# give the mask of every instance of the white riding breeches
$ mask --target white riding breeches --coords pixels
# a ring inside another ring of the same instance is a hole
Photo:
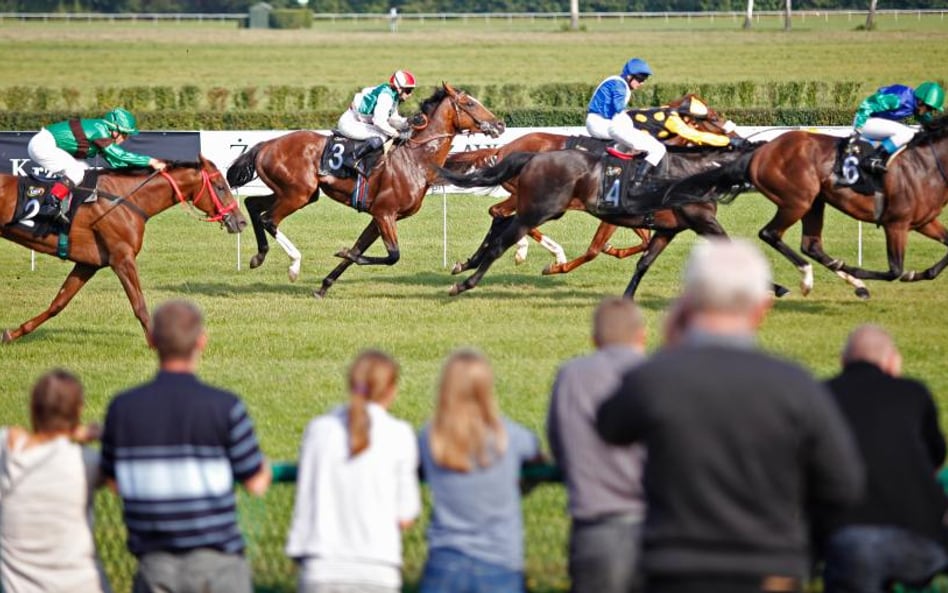
[[[586,119],[585,125],[588,132],[593,138],[606,139],[606,140],[611,139],[609,132],[611,125],[611,120],[605,118],[595,113],[588,113]]]
[[[344,135],[349,138],[356,140],[366,140],[373,137],[377,137],[387,141],[390,137],[382,130],[376,126],[370,123],[366,123],[358,119],[355,112],[350,109],[344,112],[340,117],[337,124],[337,129]]]
[[[864,136],[874,140],[884,141],[889,140],[883,143],[889,152],[893,153],[911,140],[915,134],[914,130],[908,126],[895,121],[881,118],[869,118],[861,129],[857,130]]]
[[[31,160],[45,169],[51,174],[63,174],[78,186],[82,182],[85,172],[89,167],[85,161],[79,160],[57,146],[54,136],[43,127],[28,143],[28,154]]]
[[[621,144],[646,153],[645,160],[654,166],[658,165],[664,157],[667,151],[665,145],[648,133],[635,127],[631,118],[623,112],[612,119],[609,134],[612,139]]]

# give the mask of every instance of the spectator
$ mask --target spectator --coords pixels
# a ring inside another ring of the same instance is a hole
[[[596,353],[569,361],[560,368],[553,387],[547,422],[547,433],[552,453],[564,476],[569,498],[569,509],[572,520],[569,548],[569,570],[572,591],[578,593],[627,593],[639,590],[641,585],[637,559],[645,510],[641,479],[645,450],[638,444],[619,447],[605,444],[595,431],[596,412],[599,406],[618,386],[623,373],[643,359],[645,343],[645,328],[641,312],[630,299],[608,298],[600,303],[594,314],[592,337]]]
[[[388,410],[395,400],[399,370],[394,360],[382,352],[371,350],[360,353],[349,370],[350,403],[311,421],[306,429],[300,453],[295,505],[286,550],[300,565],[298,592],[303,593],[349,592],[372,593],[396,593],[401,591],[401,529],[408,529],[420,512],[417,442],[411,425],[390,415]]]
[[[102,484],[98,453],[80,444],[98,437],[97,426],[79,426],[83,403],[83,387],[75,376],[64,370],[53,370],[43,375],[33,387],[30,403],[31,432],[19,427],[0,428],[0,588],[7,593],[101,593],[110,591],[96,553],[92,530],[92,507],[94,490]]]
[[[423,472],[429,483],[433,499],[433,512],[428,534],[428,555],[420,585],[420,593],[471,593],[485,591],[500,593],[523,592],[523,531],[518,484],[522,463],[540,457],[538,438],[522,426],[501,416],[495,399],[493,373],[487,360],[482,354],[462,349],[450,355],[443,368],[434,418],[421,432],[420,451]]]
[[[807,531],[808,502],[843,504],[854,500],[860,495],[862,474],[857,449],[827,391],[801,368],[758,351],[754,345],[756,331],[764,319],[771,303],[769,266],[760,252],[745,241],[702,241],[691,254],[684,275],[684,292],[676,318],[688,324],[677,345],[659,352],[627,374],[615,395],[599,407],[596,426],[606,441],[617,444],[642,442],[648,450],[644,479],[648,512],[644,529],[642,558],[648,593],[733,593],[800,591],[809,563]]]
[[[161,305],[154,313],[148,338],[159,359],[159,371],[153,380],[116,396],[109,406],[102,441],[102,470],[122,500],[130,552],[139,560],[132,593],[162,592],[249,593],[252,589],[249,567],[243,555],[244,543],[237,522],[234,480],[241,482],[252,495],[264,495],[271,481],[270,469],[259,448],[250,417],[239,397],[201,382],[194,376],[207,341],[200,310],[189,301],[175,300]]]
[[[883,592],[895,581],[913,585],[923,585],[947,564],[944,518],[948,503],[934,475],[945,461],[946,449],[932,395],[922,382],[901,378],[901,356],[890,335],[879,326],[863,325],[851,333],[842,354],[843,371],[827,383],[854,435],[866,466],[867,488],[857,506],[828,518],[832,534],[827,543],[824,583],[826,593]]]

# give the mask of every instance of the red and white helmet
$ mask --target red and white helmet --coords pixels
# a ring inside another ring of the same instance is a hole
[[[408,70],[398,70],[394,72],[389,81],[390,85],[397,91],[401,91],[405,89],[413,89],[416,85],[415,77]]]

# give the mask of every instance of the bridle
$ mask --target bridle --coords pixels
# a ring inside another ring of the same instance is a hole
[[[465,106],[460,104],[457,97],[468,95],[463,92],[457,92],[456,95],[447,95],[455,112],[455,121],[460,121],[462,111],[468,115],[481,132],[484,132],[490,125],[473,114],[471,109]],[[440,139],[453,137],[457,133],[442,133],[420,140],[409,138],[406,143],[417,145],[422,145]],[[420,114],[424,119],[424,124],[416,126],[411,126],[416,130],[423,130],[429,125],[430,120],[426,115]],[[455,126],[458,132],[462,131],[458,129],[455,122]]]
[[[163,170],[159,172],[170,184],[178,201],[196,218],[205,222],[222,222],[228,214],[238,207],[236,200],[225,206],[220,199],[217,191],[213,188],[211,180],[223,176],[219,170],[209,174],[206,170],[201,169],[202,185],[200,191],[189,201],[182,192],[178,184],[170,174]],[[203,217],[194,213],[194,204],[204,197],[206,192],[209,196],[213,203],[216,212],[215,216]]]

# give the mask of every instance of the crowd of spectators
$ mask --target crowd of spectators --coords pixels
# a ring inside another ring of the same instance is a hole
[[[686,264],[682,294],[667,311],[661,346],[647,356],[644,317],[632,301],[607,297],[592,314],[592,353],[562,363],[553,383],[546,424],[549,448],[566,484],[570,522],[568,558],[571,591],[603,593],[801,593],[812,576],[822,576],[826,593],[882,593],[897,583],[922,586],[948,567],[945,515],[948,501],[935,476],[947,456],[933,396],[922,382],[901,377],[902,358],[891,335],[875,324],[854,328],[842,350],[840,374],[822,383],[798,365],[760,350],[755,339],[772,301],[770,268],[759,250],[741,240],[699,242]],[[248,593],[254,589],[236,516],[235,485],[261,497],[273,479],[248,412],[238,396],[202,382],[196,374],[207,339],[200,310],[191,302],[174,300],[155,309],[148,338],[159,359],[155,378],[112,398],[103,427],[80,424],[84,390],[78,378],[63,369],[44,373],[30,393],[30,428],[0,428],[0,584],[6,593],[111,592],[95,550],[90,504],[96,487],[108,486],[121,498],[130,551],[137,559],[133,593]],[[538,436],[501,414],[489,359],[474,349],[451,352],[442,366],[432,417],[419,431],[389,412],[398,395],[399,365],[387,352],[366,349],[349,365],[347,402],[308,423],[301,443],[295,501],[285,552],[297,564],[300,593],[392,593],[402,590],[402,534],[422,513],[420,480],[427,482],[432,499],[420,593],[525,592],[521,467],[544,459]],[[101,453],[85,445],[101,438]]]

